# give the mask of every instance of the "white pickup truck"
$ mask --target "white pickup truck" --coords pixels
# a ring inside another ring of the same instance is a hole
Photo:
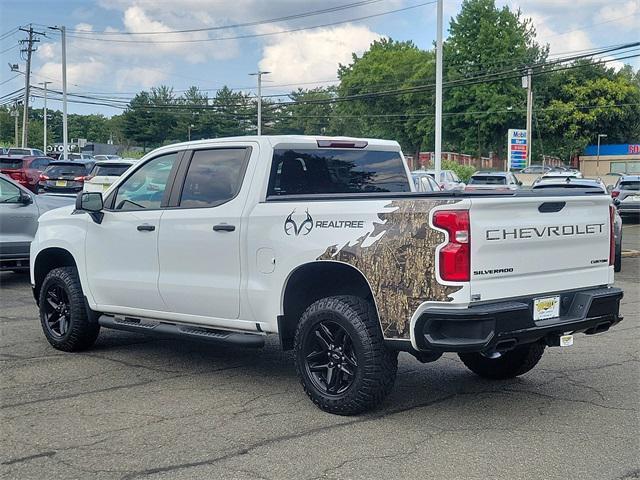
[[[104,193],[79,193],[75,207],[57,209],[42,216],[31,249],[31,279],[45,337],[55,348],[70,352],[92,346],[101,327],[255,347],[263,346],[266,334],[278,334],[283,349],[294,349],[297,371],[306,393],[321,409],[338,414],[355,414],[377,406],[392,388],[396,373],[398,351],[409,352],[422,362],[434,361],[445,352],[456,352],[467,367],[483,377],[502,379],[524,374],[536,365],[547,346],[572,344],[574,333],[602,333],[621,320],[619,306],[623,291],[614,287],[612,205],[608,195],[578,191],[462,192],[416,193],[398,143],[383,140],[297,136],[259,136],[197,141],[163,147],[148,154]]]

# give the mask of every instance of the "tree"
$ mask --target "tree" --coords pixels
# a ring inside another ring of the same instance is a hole
[[[340,65],[338,72],[340,83],[338,89],[338,102],[335,109],[338,118],[332,125],[332,130],[354,135],[363,135],[398,140],[407,151],[418,153],[423,142],[424,129],[417,128],[417,120],[406,114],[425,105],[417,106],[415,97],[401,94],[401,89],[431,80],[425,77],[424,65],[433,62],[433,53],[420,50],[411,42],[401,42],[388,39],[382,39],[372,43],[369,49],[360,57],[354,54],[351,65]],[[393,92],[400,90],[398,94],[381,94],[381,92]]]
[[[332,102],[336,96],[335,88],[300,89],[289,94],[289,99],[295,103],[278,108],[274,105],[270,105],[270,113],[267,117],[267,121],[272,122],[271,130],[281,134],[296,134],[323,135],[331,132],[331,120],[334,110],[334,106]]]
[[[536,64],[545,60],[549,50],[535,42],[535,31],[529,19],[523,19],[520,11],[513,12],[508,7],[496,8],[494,0],[464,0],[461,11],[450,23],[450,34],[444,45],[445,73],[446,78],[444,107],[445,117],[443,129],[445,147],[468,153],[495,151],[501,154],[505,151],[507,129],[525,125],[525,116],[518,112],[526,103],[526,91],[522,88],[520,77],[526,66]]]

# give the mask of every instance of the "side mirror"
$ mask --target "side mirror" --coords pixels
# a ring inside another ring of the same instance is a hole
[[[104,215],[103,211],[103,203],[102,194],[99,192],[81,192],[77,195],[75,207],[77,211],[85,211],[89,213],[94,221],[99,224],[101,223]]]
[[[523,184],[523,182],[521,181],[519,181],[517,182],[519,186],[522,186]]]
[[[33,198],[28,194],[21,192],[20,195],[19,199],[19,203],[25,206],[29,205],[33,203]]]
[[[616,206],[620,205],[621,202],[620,201],[618,198],[614,198],[616,199],[613,199],[613,204]]]

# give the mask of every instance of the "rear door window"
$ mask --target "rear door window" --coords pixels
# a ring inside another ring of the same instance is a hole
[[[411,192],[410,183],[400,153],[396,151],[354,150],[338,149],[275,149],[273,158],[268,189],[268,196],[291,195],[337,194],[352,194],[382,192]]]
[[[248,148],[227,148],[223,149],[200,150],[194,151],[185,178],[180,198],[179,207],[184,208],[214,207],[227,202],[237,195],[241,187],[248,158]]]

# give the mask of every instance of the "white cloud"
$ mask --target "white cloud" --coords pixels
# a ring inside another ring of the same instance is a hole
[[[116,69],[114,76],[117,90],[123,90],[128,89],[132,85],[136,85],[144,89],[148,89],[151,87],[156,86],[163,82],[167,77],[167,73],[157,70],[143,67],[123,68],[125,67]]]
[[[608,4],[600,9],[598,16],[602,22],[615,22],[616,28],[637,29],[638,20],[637,15],[640,14],[640,1],[636,0],[630,0],[626,2]]]
[[[106,64],[93,58],[90,58],[82,62],[67,62],[67,83],[72,86],[77,85],[94,85],[102,81],[103,77],[109,72]],[[50,80],[59,80],[52,83],[52,89],[61,89],[61,63],[55,62],[46,62],[36,71],[36,76]]]
[[[336,27],[298,32],[272,38],[264,48],[262,58],[259,63],[260,69],[272,72],[268,79],[276,83],[297,83],[331,79],[335,77],[339,64],[351,63],[352,53],[361,53],[366,50],[373,41],[384,37],[365,26],[358,26],[347,24]]]

